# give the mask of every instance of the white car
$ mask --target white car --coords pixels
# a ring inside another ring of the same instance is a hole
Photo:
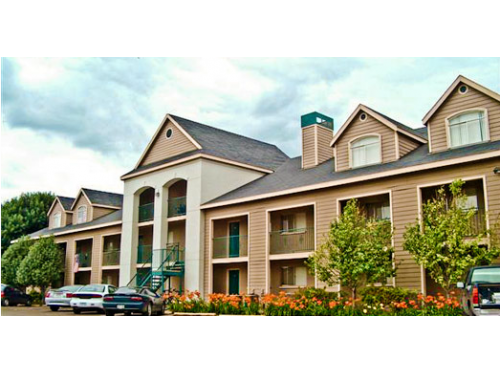
[[[58,289],[53,289],[47,292],[45,298],[45,304],[53,311],[58,311],[62,307],[71,307],[70,302],[73,297],[73,293],[77,292],[79,290],[84,286],[81,285],[74,285],[70,286],[64,286]]]
[[[75,293],[73,293],[73,297],[70,302],[71,308],[72,306],[74,314],[80,314],[82,310],[89,311],[93,311],[104,312],[103,303],[103,296],[107,294],[113,294],[117,289],[115,286],[106,284],[91,284],[83,287]]]

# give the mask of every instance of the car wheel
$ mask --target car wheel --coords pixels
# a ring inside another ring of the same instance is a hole
[[[50,310],[54,312],[57,312],[59,310],[59,306],[50,306]]]
[[[30,307],[32,305],[32,301],[30,300],[28,300],[25,304],[25,306]]]
[[[2,305],[6,307],[10,306],[10,302],[9,299],[5,299],[2,301]]]
[[[75,314],[81,314],[81,310],[77,308],[73,308],[74,315]]]
[[[113,316],[116,314],[113,312],[109,311],[105,311],[105,315],[108,316]]]
[[[142,314],[145,316],[151,316],[152,314],[152,305],[153,304],[149,303],[146,308],[146,311]]]
[[[161,316],[165,314],[165,305],[162,305],[160,309],[157,314],[159,316]]]

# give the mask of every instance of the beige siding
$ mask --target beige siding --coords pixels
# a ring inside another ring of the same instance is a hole
[[[315,137],[315,126],[310,126],[302,129],[302,156],[303,168],[305,169],[313,167],[316,165]]]
[[[222,264],[214,265],[214,272],[213,293],[219,293],[228,294],[229,290],[228,291],[229,270],[239,270],[239,286],[240,294],[247,294],[248,279],[247,266],[245,263],[238,263],[234,264]]]
[[[399,154],[400,158],[406,155],[414,150],[420,146],[421,144],[411,138],[401,134],[398,134],[399,148]]]
[[[146,165],[168,158],[191,151],[197,150],[196,146],[175,126],[170,121],[165,124],[157,135],[156,139],[154,139],[152,145],[140,165]],[[172,137],[168,139],[166,137],[166,133],[167,129],[172,129],[173,133]]]
[[[74,283],[74,271],[73,267],[75,261],[76,241],[93,238],[92,252],[91,283],[100,283],[102,276],[102,250],[103,242],[102,235],[121,233],[121,225],[110,227],[82,232],[60,236],[56,236],[55,239],[57,243],[66,243],[67,245],[66,251],[65,272],[65,284],[70,285]]]
[[[117,210],[105,208],[99,207],[94,207],[92,208],[93,214],[93,219],[91,220],[94,220],[98,218],[106,215],[116,211]]]
[[[318,158],[318,164],[322,163],[333,158],[333,149],[330,145],[333,138],[333,131],[322,126],[317,126]]]
[[[378,134],[381,136],[382,158],[382,162],[385,163],[396,160],[395,132],[394,131],[371,116],[367,114],[367,118],[365,121],[361,121],[358,116],[348,127],[336,142],[337,170],[340,171],[350,169],[349,161],[350,157],[349,142],[363,135]]]
[[[87,199],[83,193],[81,193],[74,207],[73,221],[73,225],[77,224],[78,214],[78,208],[83,205],[87,205],[87,221],[92,221],[92,208],[89,201]]]
[[[446,122],[447,118],[459,112],[469,109],[482,108],[488,110],[488,115],[490,135],[490,140],[495,141],[500,140],[500,103],[484,94],[470,87],[469,91],[465,94],[458,93],[458,88],[453,92],[429,120],[431,143],[432,147],[432,152],[439,152],[448,149]]]
[[[249,292],[261,293],[266,291],[266,244],[267,240],[266,227],[267,217],[266,210],[301,204],[316,203],[316,237],[317,245],[322,243],[329,228],[329,224],[337,216],[337,199],[347,198],[359,195],[367,195],[391,189],[392,195],[393,221],[395,229],[395,236],[394,240],[398,273],[395,285],[418,290],[422,289],[420,268],[402,248],[403,236],[406,226],[415,222],[418,216],[418,204],[417,185],[440,184],[458,178],[486,176],[486,188],[491,221],[500,214],[500,177],[493,174],[494,167],[499,165],[500,157],[489,161],[466,164],[455,167],[441,168],[428,172],[423,172],[375,181],[368,181],[341,187],[331,188],[244,204],[222,208],[215,208],[206,211],[205,224],[207,229],[212,217],[231,215],[237,215],[243,212],[250,212],[249,227]],[[205,230],[205,291],[210,283],[208,279],[210,262],[208,258],[209,240],[209,231]]]

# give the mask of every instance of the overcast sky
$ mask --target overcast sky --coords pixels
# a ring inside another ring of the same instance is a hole
[[[360,102],[410,126],[419,128],[424,115],[458,75],[462,74],[496,91],[500,91],[500,58],[410,58],[399,59],[319,58],[186,59],[170,58],[134,58],[34,59],[2,58],[2,76],[1,197],[3,201],[26,191],[51,191],[59,195],[75,196],[80,186],[122,193],[121,175],[132,169],[166,112],[174,114],[275,144],[290,156],[300,155],[300,116],[311,111],[319,111],[334,118],[337,130]]]

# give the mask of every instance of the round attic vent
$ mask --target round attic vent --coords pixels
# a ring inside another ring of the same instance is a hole
[[[171,138],[173,134],[173,130],[172,129],[168,129],[166,132],[166,138],[169,139]]]
[[[361,113],[360,117],[359,117],[361,121],[366,121],[367,117],[366,113]]]
[[[458,90],[460,94],[464,94],[468,92],[468,87],[466,85],[462,85],[458,88],[460,89]]]

